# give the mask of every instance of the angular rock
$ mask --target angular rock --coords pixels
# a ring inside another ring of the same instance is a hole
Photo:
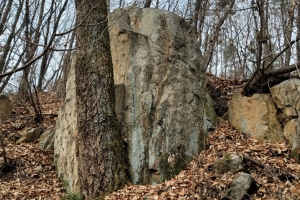
[[[58,117],[56,121],[54,141],[54,160],[58,176],[61,180],[69,193],[80,193],[80,186],[78,172],[78,162],[76,154],[77,152],[77,143],[76,138],[78,133],[77,124],[76,96],[75,71],[75,67],[73,62],[72,62],[66,86],[68,89],[66,93],[66,97],[64,103],[59,110]]]
[[[285,81],[284,81],[277,85],[272,87],[271,89],[271,93],[275,103],[279,109],[280,109],[286,114],[289,119],[292,118],[297,117],[300,109],[300,79],[290,79]]]
[[[244,199],[245,196],[249,190],[253,182],[253,180],[250,174],[245,173],[241,172],[243,173],[238,174],[238,176],[233,180],[232,185],[228,191],[226,197],[229,199],[240,200]]]
[[[43,150],[49,150],[54,148],[54,130],[52,129],[48,129],[43,133],[42,134],[39,139],[39,148]]]
[[[130,7],[126,9],[119,9],[110,15],[110,31],[111,47],[114,70],[114,80],[117,85],[124,84],[124,103],[120,103],[124,108],[120,121],[123,122],[123,136],[128,139],[128,147],[130,167],[130,175],[133,183],[155,183],[170,177],[178,172],[197,154],[204,148],[207,129],[216,124],[215,113],[210,99],[206,99],[205,85],[206,73],[202,62],[196,37],[188,23],[183,19],[174,14],[167,11],[149,8],[143,9]],[[174,155],[175,163],[172,168],[168,162],[169,155]],[[204,111],[206,101],[208,102]]]
[[[11,118],[12,110],[12,105],[11,101],[7,96],[3,95],[1,95],[0,98],[0,116],[2,120],[7,120]]]
[[[244,163],[242,157],[241,157],[238,155],[232,153],[228,153],[230,154],[226,154],[223,158],[217,160],[215,164],[215,168],[217,172],[222,174],[225,173],[230,172],[228,171],[235,173],[243,171],[245,171]]]
[[[22,136],[16,141],[16,144],[24,143],[29,142],[33,142],[38,141],[38,140],[40,137],[40,129],[38,128],[33,128],[29,130],[25,130],[19,134]]]
[[[229,105],[229,113],[228,111],[229,122],[238,130],[244,132],[248,134],[252,137],[260,141],[273,142],[282,142],[286,140],[283,135],[283,131],[281,125],[277,120],[277,110],[273,101],[272,97],[268,94],[255,94],[251,97],[247,97],[235,92]]]

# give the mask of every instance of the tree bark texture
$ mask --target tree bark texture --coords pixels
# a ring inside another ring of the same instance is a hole
[[[107,194],[124,186],[127,180],[126,169],[126,161],[124,147],[118,127],[114,109],[115,100],[114,94],[113,69],[110,51],[107,18],[107,7],[106,0],[76,0],[77,24],[82,24],[76,33],[76,45],[80,47],[77,51],[75,68],[76,72],[76,92],[78,116],[77,115],[78,125],[78,146],[79,176],[81,188],[81,192],[86,199],[92,199],[98,197],[103,197]]]
[[[149,8],[151,5],[152,0],[146,0],[145,5],[144,3],[144,8]]]

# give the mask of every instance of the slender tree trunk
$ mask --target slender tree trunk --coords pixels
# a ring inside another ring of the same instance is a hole
[[[298,3],[297,8],[298,12],[297,13],[298,17],[297,15],[297,38],[300,38],[300,3]],[[297,61],[299,64],[300,60],[300,44],[298,41],[296,44],[296,48],[297,52],[296,51],[297,55]]]
[[[45,77],[45,75],[47,71],[48,66],[47,63],[49,59],[49,52],[46,52],[42,59],[40,67],[40,72],[38,78],[37,90],[40,91],[42,91],[43,81]],[[51,17],[49,17],[47,21],[47,29],[46,33],[44,37],[44,45],[46,46],[49,39],[50,33],[50,27],[51,21],[50,23]],[[41,4],[41,7],[40,16],[45,15],[44,14],[44,10],[45,0],[43,0]],[[50,8],[50,16],[52,16],[53,11],[53,7],[54,1],[52,1],[52,4]],[[42,18],[40,17],[39,20],[40,24],[39,22],[38,28],[40,28],[40,26],[42,23]]]
[[[25,48],[25,61],[30,60],[31,55],[32,57],[33,48],[33,44],[32,44],[28,42],[33,42],[32,35],[30,27],[30,7],[29,0],[25,0],[25,15],[24,19],[25,25],[25,38],[27,42]],[[29,77],[30,67],[23,69],[23,73],[19,87],[19,91],[18,92],[21,97],[27,100],[29,100],[29,96],[30,84],[28,78]]]
[[[0,73],[4,73],[5,64],[10,52],[13,41],[19,20],[20,15],[21,15],[24,2],[24,0],[22,0],[19,4],[19,6],[15,14],[13,24],[4,46],[3,47],[2,52],[0,56]],[[4,30],[5,21],[7,20],[7,15],[10,13],[6,13],[11,9],[11,1],[9,1],[9,6],[8,4],[4,14],[2,15],[4,15],[0,24],[0,35],[2,35]],[[0,78],[0,82],[2,79],[3,78]]]
[[[7,21],[8,17],[9,17],[9,13],[11,9],[13,1],[14,0],[10,0],[6,2],[6,4],[7,2],[6,7],[5,6],[5,4],[3,6],[1,10],[0,11],[2,14],[2,18],[0,24],[0,35],[2,35],[4,31],[4,26]],[[18,19],[15,18],[16,22]],[[22,6],[21,4],[20,6]],[[4,7],[5,9],[4,11]]]
[[[77,118],[78,124],[78,138],[79,144],[78,148],[79,174],[81,189],[81,193],[88,199],[92,199],[96,197],[104,197],[106,194],[123,187],[127,180],[125,152],[120,133],[118,130],[114,109],[115,101],[114,93],[113,70],[110,51],[107,18],[107,6],[105,0],[100,1],[88,0],[76,0],[77,24],[83,23],[76,33],[76,46],[85,45],[78,49],[75,62],[76,78],[76,96],[78,116]]]
[[[144,3],[144,8],[149,8],[151,4],[152,0],[146,0],[145,5]]]
[[[199,12],[201,5],[201,0],[196,0],[195,5],[194,13],[194,17],[193,22],[194,20],[194,24],[193,28],[195,33],[197,34],[198,32],[198,26]]]

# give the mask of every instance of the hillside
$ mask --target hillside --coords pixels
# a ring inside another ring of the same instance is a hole
[[[65,193],[62,183],[58,180],[53,163],[53,150],[45,151],[38,149],[38,143],[23,143],[16,146],[15,141],[20,137],[20,133],[23,130],[39,126],[43,130],[54,127],[56,118],[60,104],[61,104],[57,98],[55,93],[40,93],[39,98],[44,120],[42,124],[34,124],[34,111],[28,102],[23,102],[15,97],[11,97],[14,104],[13,112],[11,122],[5,122],[3,125],[4,143],[10,167],[0,166],[1,171],[0,176],[0,199],[56,199],[60,199]],[[1,156],[0,162],[2,165],[3,161]]]
[[[241,156],[245,162],[245,166],[253,179],[253,183],[247,197],[249,199],[296,199],[300,194],[300,165],[295,162],[291,157],[291,147],[288,143],[276,144],[272,144],[262,143],[248,137],[244,134],[237,131],[226,121],[222,121],[210,135],[207,144],[207,149],[194,157],[192,161],[188,163],[185,169],[172,179],[156,185],[128,185],[122,190],[117,191],[107,197],[106,200],[115,199],[221,199],[226,199],[226,193],[237,174],[230,172],[221,174],[216,171],[216,161],[224,156],[228,153],[235,153]],[[33,118],[34,114],[33,110],[28,103],[15,99],[12,120],[3,124],[4,141],[7,154],[11,166],[7,168],[1,165],[0,181],[0,199],[62,199],[66,194],[62,184],[57,178],[53,161],[53,151],[43,151],[38,149],[38,143],[24,143],[18,146],[14,143],[22,130],[38,126],[45,130],[54,126],[58,109],[61,104],[57,98],[55,93],[41,93],[39,96],[44,119],[43,123],[38,125],[34,124]],[[218,114],[226,112],[226,104],[233,88],[240,88],[240,82],[210,77],[209,86],[210,93],[214,92],[215,96],[219,98],[217,104],[220,108]],[[0,163],[3,163],[2,158],[0,158]]]

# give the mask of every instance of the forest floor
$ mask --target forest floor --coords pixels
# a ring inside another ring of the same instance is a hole
[[[222,121],[210,135],[207,141],[207,149],[196,155],[192,161],[187,164],[186,168],[173,178],[156,185],[128,185],[124,189],[117,191],[106,197],[107,200],[120,199],[136,200],[153,199],[226,199],[226,193],[237,174],[229,172],[224,174],[217,173],[214,166],[216,161],[228,153],[235,153],[245,158],[247,169],[253,179],[253,183],[251,188],[247,195],[246,199],[297,199],[300,195],[300,166],[296,161],[291,158],[291,147],[288,143],[274,144],[263,143],[247,137],[247,135],[237,131],[226,121]],[[23,143],[19,145],[15,144],[16,139],[20,136],[20,132],[25,129],[29,129],[38,126],[44,130],[54,127],[59,107],[61,103],[57,98],[55,93],[39,93],[39,99],[44,119],[43,123],[37,124],[34,121],[34,111],[29,103],[23,101],[12,97],[14,104],[13,113],[11,121],[3,123],[3,128],[4,142],[7,155],[11,167],[4,167],[2,158],[0,154],[0,199],[35,200],[58,200],[66,196],[66,192],[62,184],[57,177],[53,160],[53,150],[44,151],[38,148],[38,142],[34,143]],[[209,75],[208,87],[210,92],[216,103],[216,109],[219,115],[225,115],[227,102],[231,97],[233,89],[240,89],[242,83],[238,81],[218,78]]]

